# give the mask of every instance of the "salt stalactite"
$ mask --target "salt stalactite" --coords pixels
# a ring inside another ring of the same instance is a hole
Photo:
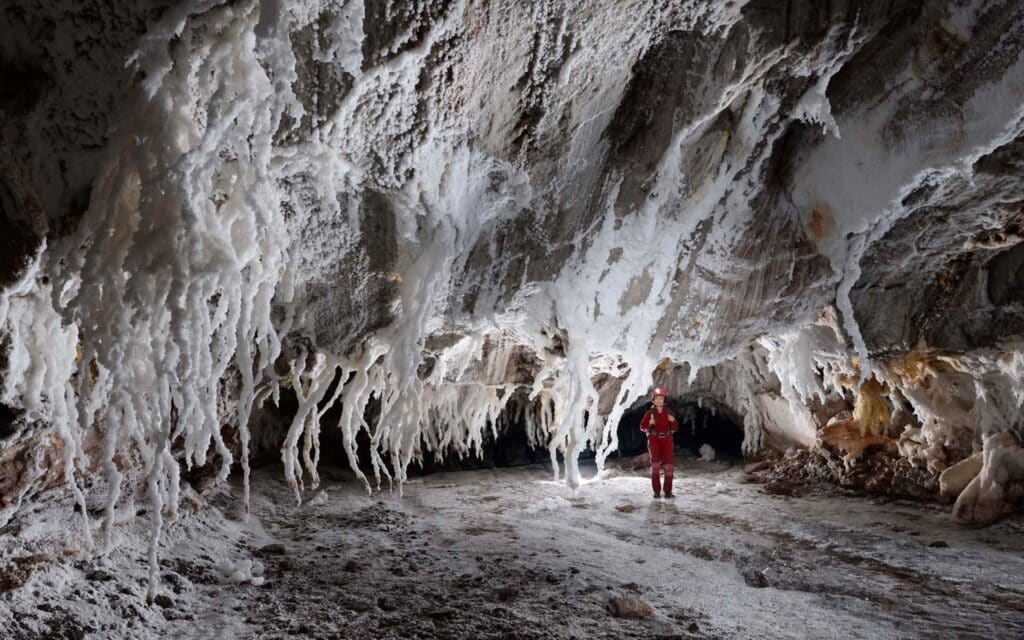
[[[484,425],[493,425],[511,397],[510,390],[480,383],[459,384],[461,373],[478,356],[484,340],[484,325],[440,357],[427,379],[420,378],[424,340],[441,313],[453,277],[481,232],[498,219],[518,213],[529,197],[528,183],[517,176],[510,165],[491,159],[463,145],[446,164],[426,161],[440,151],[429,146],[419,151],[421,166],[430,167],[394,196],[398,208],[399,238],[407,261],[397,266],[399,302],[396,322],[365,342],[361,355],[351,360],[318,350],[296,358],[292,375],[301,406],[288,431],[282,453],[286,476],[299,501],[303,487],[298,445],[300,437],[306,436],[306,452],[314,448],[320,416],[339,400],[344,405],[338,425],[350,463],[369,489],[368,481],[356,463],[356,435],[362,428],[370,435],[370,456],[378,488],[383,476],[402,485],[409,463],[422,459],[424,445],[442,455],[450,444],[463,454],[481,449]],[[381,412],[375,425],[366,424],[364,414],[372,397],[380,400]],[[324,405],[320,404],[337,369],[342,370],[338,389]],[[306,471],[316,483],[316,457],[303,453]],[[316,371],[308,371],[303,358],[319,359]],[[507,178],[503,189],[494,189],[499,175]],[[507,367],[507,363],[494,363],[494,367]],[[382,455],[390,457],[390,470]]]
[[[815,359],[815,345],[809,332],[797,330],[774,338],[764,338],[760,341],[769,348],[768,365],[781,381],[781,393],[792,407],[801,404],[816,396],[821,402],[825,402],[825,391]]]
[[[812,401],[824,407],[831,397],[845,397],[849,391],[854,410],[844,420],[839,415],[827,424],[818,425],[817,437],[820,442],[837,447],[845,452],[843,457],[847,470],[851,468],[868,447],[880,444],[892,448],[893,442],[886,432],[893,418],[893,406],[885,399],[894,393],[877,372],[865,378],[860,367],[863,361],[856,357],[842,339],[834,314],[828,309],[817,322],[776,337],[764,337],[759,342],[768,349],[767,364],[779,380],[780,391],[794,415],[806,414]]]
[[[528,444],[532,449],[546,445],[550,434],[553,417],[553,404],[548,391],[540,391],[534,396],[528,393],[518,401],[518,412],[524,422]]]
[[[359,118],[362,99],[384,84],[412,93],[424,59],[463,14],[461,7],[451,8],[416,45],[365,73],[361,67],[363,3],[349,2],[328,27],[330,45],[313,53],[320,60],[336,59],[357,80],[316,143],[278,153],[270,147],[285,114],[297,122],[304,112],[291,90],[297,73],[288,34],[296,17],[278,2],[222,8],[207,2],[172,10],[147,38],[152,46],[138,57],[147,90],[136,120],[118,132],[80,232],[67,246],[62,269],[70,285],[60,292],[60,308],[82,326],[85,364],[100,371],[86,405],[103,408],[86,419],[109,422],[103,455],[109,462],[120,439],[142,442],[155,513],[166,503],[173,518],[176,479],[165,440],[183,437],[186,463],[205,463],[211,445],[221,459],[221,478],[233,458],[220,434],[217,385],[235,366],[241,382],[238,416],[248,505],[248,418],[259,393],[278,393],[272,367],[281,345],[269,319],[275,291],[286,305],[289,300],[286,246],[270,164],[275,160],[287,171],[301,155],[322,153],[336,172],[354,171],[341,155],[325,153],[331,145],[358,156],[343,134]],[[499,216],[516,213],[529,199],[529,184],[508,167],[462,147],[447,165],[429,161],[441,152],[433,142],[414,153],[408,162],[426,169],[399,194],[398,227],[410,261],[401,267],[400,320],[363,353],[378,355],[355,364],[317,351],[312,370],[296,360],[293,378],[301,408],[281,451],[290,483],[299,495],[303,465],[316,483],[317,431],[326,406],[317,406],[339,369],[343,384],[332,400],[345,404],[340,426],[352,459],[355,433],[366,426],[362,413],[372,396],[381,399],[383,414],[371,433],[374,474],[391,477],[379,452],[389,452],[399,482],[431,420],[442,419],[453,425],[438,441],[479,447],[481,425],[493,422],[511,393],[478,386],[460,390],[471,394],[472,426],[450,412],[456,395],[435,382],[418,380],[422,341],[442,309],[438,305],[455,266],[482,230]],[[659,194],[625,230],[635,240],[608,282],[570,270],[559,284],[566,292],[586,288],[604,292],[604,309],[615,309],[635,274],[653,270],[652,294],[620,319],[608,339],[590,331],[596,308],[559,308],[557,321],[568,327],[570,356],[554,370],[548,387],[533,390],[540,407],[538,421],[553,454],[565,450],[569,483],[578,483],[577,455],[590,442],[601,443],[602,457],[615,445],[614,420],[647,383],[650,344],[676,261],[653,266],[647,255],[654,245],[666,257],[703,216],[696,215],[667,235],[662,221],[683,183],[678,167],[682,145],[736,96],[738,85],[673,140],[657,172]],[[626,351],[632,373],[608,422],[597,416],[590,355]],[[592,247],[601,258],[619,243],[610,206],[601,237]],[[497,168],[513,187],[498,198],[490,190]],[[121,486],[116,466],[106,465],[111,486]],[[325,170],[322,193],[338,175]],[[158,274],[153,266],[166,263],[172,268]],[[125,361],[143,363],[130,369],[118,366]]]
[[[752,218],[749,194],[756,193],[773,145],[762,143],[766,136],[780,136],[786,128],[773,126],[781,115],[779,101],[765,89],[762,79],[785,54],[778,51],[743,70],[734,83],[703,97],[702,110],[674,128],[672,137],[659,159],[648,188],[649,196],[628,208],[619,202],[622,178],[611,174],[600,188],[604,216],[582,233],[577,245],[581,249],[564,268],[548,291],[555,309],[556,324],[567,333],[570,353],[565,364],[566,377],[589,380],[590,368],[583,363],[595,355],[617,355],[627,364],[630,370],[610,417],[616,418],[649,386],[651,365],[667,342],[663,319],[679,312],[678,302],[673,303],[679,266],[695,260],[712,273],[728,272],[730,265],[722,261],[733,251],[727,238],[712,239],[720,245],[694,255],[694,237],[701,225],[714,217],[716,226],[732,230],[749,225]],[[589,438],[597,446],[600,464],[611,449],[613,420],[602,423],[596,414],[596,394],[564,383],[553,388],[558,403],[556,422],[567,419],[571,425],[565,445],[581,451]],[[686,148],[701,137],[724,111],[741,112],[728,142],[729,149],[758,148],[762,150],[746,167],[734,166],[734,155],[724,152],[718,171],[699,188],[686,173]],[[714,365],[721,356],[710,358],[701,351],[708,325],[696,317],[693,335],[672,346],[671,357],[691,363],[691,377],[702,367]],[[753,417],[748,425],[751,446],[764,439],[762,425]],[[734,185],[737,175],[743,175],[747,184]],[[582,428],[583,414],[587,414],[587,429]]]
[[[607,456],[618,450],[618,425],[624,413],[636,400],[644,396],[651,383],[654,363],[650,358],[644,358],[637,364],[631,366],[617,396],[611,412],[604,421],[605,428],[597,449],[595,461],[599,470],[603,469]]]
[[[574,489],[580,485],[579,456],[590,441],[596,441],[598,396],[591,381],[589,354],[584,345],[570,344],[563,367],[555,379],[554,385],[550,391],[554,402],[554,430],[549,439],[548,448],[556,480],[560,479],[557,453],[562,453],[565,466],[565,482]]]
[[[87,550],[91,551],[94,544],[84,495],[76,478],[76,472],[84,474],[89,463],[82,448],[82,433],[77,428],[79,406],[73,377],[78,339],[76,327],[66,325],[51,305],[51,285],[41,283],[41,257],[45,251],[45,245],[19,280],[0,295],[0,328],[6,335],[9,346],[6,352],[6,367],[0,401],[11,406],[22,406],[31,419],[40,419],[53,425],[61,441],[64,477],[74,496],[83,518],[83,536]]]
[[[328,362],[323,353],[307,353],[303,350],[296,362],[293,372],[293,388],[298,399],[299,405],[281,448],[285,477],[297,500],[301,505],[303,485],[300,466],[298,442],[301,436],[313,428],[313,419],[318,410],[317,405],[324,397],[336,373],[337,362]],[[316,484],[316,471],[308,457],[308,450],[306,456],[307,465],[306,470],[310,472]]]
[[[260,60],[275,50],[271,35],[260,40],[258,24],[267,32],[267,19],[252,2],[214,8],[201,3],[169,13],[150,33],[151,48],[141,52],[136,62],[147,75],[135,117],[114,133],[88,209],[74,236],[55,247],[50,261],[64,287],[53,296],[66,321],[77,324],[85,357],[78,367],[79,380],[98,370],[97,382],[88,390],[90,412],[79,417],[105,424],[104,465],[112,491],[104,526],[107,547],[121,475],[112,459],[119,442],[133,441],[144,461],[153,528],[150,550],[150,599],[157,581],[157,557],[162,522],[176,518],[179,467],[170,450],[172,439],[182,437],[186,464],[205,464],[211,444],[221,461],[219,478],[226,477],[233,457],[221,434],[218,388],[231,366],[242,366],[242,406],[238,413],[247,421],[254,392],[252,348],[259,352],[259,366],[264,367],[274,360],[280,342],[270,320],[270,305],[288,261],[276,183],[271,179],[272,141],[286,109],[296,112],[296,103],[267,74]]]
[[[381,415],[371,437],[373,468],[403,483],[408,464],[422,455],[419,448],[422,435],[431,427],[431,415],[444,421],[436,429],[463,430],[459,436],[452,430],[436,442],[453,442],[461,446],[481,441],[480,431],[489,415],[493,420],[510,395],[491,395],[491,391],[477,386],[472,404],[461,408],[476,411],[473,424],[465,422],[465,414],[453,415],[455,396],[442,388],[452,382],[443,378],[450,366],[466,366],[467,360],[479,351],[483,334],[475,335],[462,357],[438,363],[431,379],[421,380],[419,374],[424,339],[434,319],[444,310],[438,303],[444,299],[453,274],[480,233],[498,218],[516,213],[530,195],[522,190],[526,183],[515,180],[512,168],[464,147],[444,166],[433,163],[437,174],[425,173],[407,186],[402,198],[411,209],[426,214],[414,228],[403,230],[402,237],[411,260],[400,267],[399,320],[375,338],[381,348],[370,367],[375,371],[373,393],[381,400]],[[342,414],[341,433],[353,434],[365,425],[359,406],[350,414]],[[496,175],[511,176],[512,187],[503,192],[492,189]],[[394,467],[389,475],[378,451],[387,451]],[[420,151],[426,156],[437,151],[427,148]]]
[[[425,400],[430,409],[428,420],[433,429],[423,431],[424,439],[430,449],[438,453],[440,461],[444,461],[444,452],[453,444],[459,458],[472,453],[482,458],[484,439],[483,427],[490,425],[492,437],[497,438],[498,419],[512,397],[509,388],[478,384],[446,384],[428,388]]]
[[[364,419],[365,409],[375,388],[371,382],[370,367],[383,355],[384,347],[378,341],[370,341],[365,347],[358,361],[354,363],[351,379],[346,383],[344,376],[339,384],[339,390],[343,390],[340,399],[342,406],[342,412],[337,425],[342,434],[344,448],[350,466],[369,491],[371,487],[366,477],[359,468],[356,441],[356,435],[360,429],[370,430]],[[375,447],[371,447],[371,453],[374,457],[374,468],[378,489],[380,486],[380,471],[383,466],[380,461]]]

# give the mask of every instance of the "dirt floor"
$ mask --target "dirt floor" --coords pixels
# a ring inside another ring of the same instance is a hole
[[[323,485],[298,507],[278,468],[261,469],[255,476],[252,517],[242,518],[236,485],[185,510],[164,537],[161,592],[154,605],[145,605],[145,510],[125,507],[117,548],[106,561],[80,559],[77,514],[55,500],[0,532],[0,638],[474,638],[616,638],[1024,638],[1024,519],[1016,517],[984,529],[957,528],[940,505],[808,493],[800,497],[767,495],[759,484],[747,484],[740,466],[680,460],[675,500],[650,498],[648,479],[635,472],[613,472],[573,493],[541,466],[430,475],[406,483],[403,494],[368,494],[340,472],[325,472]]]

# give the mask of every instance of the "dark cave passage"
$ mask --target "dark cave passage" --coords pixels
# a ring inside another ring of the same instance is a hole
[[[489,424],[485,430],[481,457],[472,451],[460,458],[454,448],[450,448],[442,460],[434,451],[424,451],[422,464],[415,462],[408,468],[408,475],[413,477],[446,471],[486,469],[548,462],[550,458],[546,445],[531,446],[526,433],[526,426],[521,418],[505,422],[499,429],[495,439]],[[742,460],[743,427],[721,411],[709,406],[700,406],[694,401],[669,397],[665,406],[679,418],[680,426],[674,438],[676,453],[699,456],[701,445],[708,444],[714,449],[716,460]],[[619,448],[612,456],[626,457],[644,453],[647,448],[646,438],[639,429],[640,422],[651,403],[646,402],[625,412],[618,425]],[[323,461],[342,467],[349,467],[340,431],[334,428],[342,409],[340,403],[324,413],[320,438]],[[282,426],[276,445],[259,456],[264,462],[277,462],[278,447],[297,405],[294,394],[289,390],[282,394],[281,406],[271,409]],[[364,470],[370,467],[370,438],[364,430],[356,435],[359,464]],[[371,422],[377,419],[380,407],[376,399],[368,405],[367,420]],[[596,453],[589,447],[580,454],[580,462],[592,461]],[[560,452],[557,460],[564,461]]]
[[[548,462],[550,458],[546,445],[530,446],[525,423],[522,418],[509,419],[507,408],[495,438],[489,423],[485,428],[481,456],[472,450],[460,458],[454,446],[449,448],[442,459],[435,451],[423,450],[422,464],[415,461],[406,469],[410,478],[445,471],[458,471],[507,467]],[[287,428],[298,409],[298,403],[293,390],[283,389],[279,406],[265,405],[265,411],[269,418],[266,422],[277,426],[270,437],[262,439],[262,450],[254,456],[254,465],[276,464],[280,456],[280,447],[284,439]],[[344,468],[350,467],[341,433],[336,427],[344,406],[339,401],[324,413],[321,419],[320,445],[322,462]],[[358,464],[365,471],[371,468],[370,437],[364,429],[356,433]],[[380,400],[374,397],[368,405],[365,417],[368,423],[373,424],[380,418]],[[593,460],[594,452],[588,449],[581,454],[580,460]],[[392,471],[395,467],[388,453],[384,452],[383,457]],[[335,380],[324,396],[331,397],[335,386],[339,381]],[[557,458],[562,462],[560,453]]]
[[[666,407],[679,419],[679,428],[674,437],[674,444],[677,453],[690,453],[698,456],[701,445],[707,444],[714,448],[716,459],[742,459],[743,427],[724,415],[707,406],[700,406],[695,402],[669,397],[666,402]],[[640,430],[640,423],[644,414],[650,407],[650,401],[625,412],[618,425],[619,454],[624,456],[635,455],[646,451],[647,445],[646,437]]]

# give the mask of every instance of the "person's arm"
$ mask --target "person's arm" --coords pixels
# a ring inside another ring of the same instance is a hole
[[[666,411],[667,415],[670,425],[671,432],[674,433],[678,430],[678,421],[673,413]]]
[[[650,427],[651,416],[651,412],[648,410],[644,415],[642,419],[640,424],[640,428],[643,433],[647,434]]]

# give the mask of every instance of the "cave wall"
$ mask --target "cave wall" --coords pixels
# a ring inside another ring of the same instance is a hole
[[[772,446],[839,447],[854,465],[857,447],[893,448],[939,473],[977,448],[985,459],[969,504],[989,503],[979,521],[1004,508],[1019,449],[1019,269],[1024,9],[1016,2],[617,2],[407,1],[318,0],[291,4],[246,2],[3,4],[0,75],[24,91],[0,90],[0,202],[3,208],[3,405],[21,421],[3,428],[4,479],[19,496],[53,476],[51,461],[29,466],[46,449],[76,487],[87,480],[119,486],[131,459],[146,471],[152,500],[174,505],[182,467],[247,465],[253,411],[293,388],[298,408],[283,430],[282,460],[297,497],[315,483],[320,431],[337,428],[351,463],[360,432],[372,442],[367,485],[402,479],[408,464],[439,448],[469,453],[482,447],[484,427],[514,409],[575,485],[579,453],[594,448],[600,464],[615,447],[615,424],[653,383],[668,384],[679,397],[705,398],[743,423],[748,456]],[[965,390],[958,406],[943,405],[934,388]],[[320,421],[333,403],[343,410],[326,425]]]

